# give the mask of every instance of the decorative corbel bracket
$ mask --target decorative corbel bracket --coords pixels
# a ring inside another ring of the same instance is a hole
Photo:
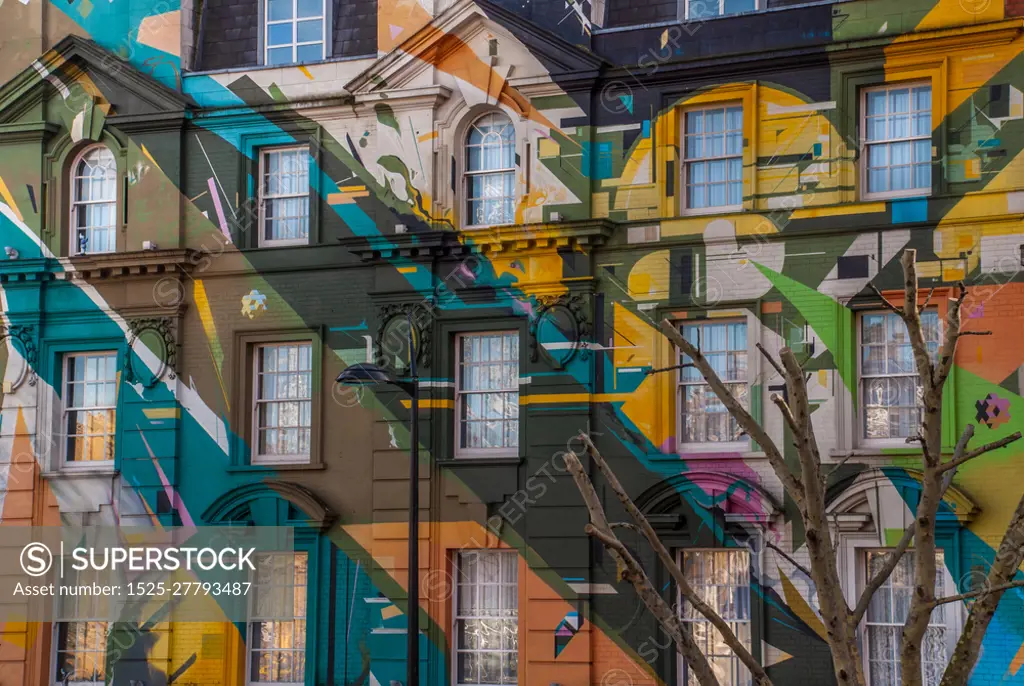
[[[128,320],[130,332],[128,344],[129,350],[125,358],[124,372],[126,380],[130,383],[139,383],[148,388],[153,388],[167,373],[172,380],[176,378],[176,365],[177,347],[172,318],[141,318]],[[136,360],[137,354],[132,354],[140,346],[147,347],[160,363],[158,370],[152,372]]]
[[[555,296],[541,296],[537,298],[538,308],[530,324],[530,360],[536,362],[539,358],[539,354],[542,350],[556,370],[562,370],[579,354],[583,360],[590,355],[590,339],[592,335],[592,328],[587,312],[587,302],[583,295],[575,294]],[[549,326],[558,331],[565,337],[565,341],[548,341],[548,345],[542,340]]]
[[[383,357],[384,350],[389,341],[394,340],[396,334],[393,327],[399,326],[408,319],[413,328],[413,338],[416,349],[416,362],[419,367],[429,367],[431,359],[432,341],[432,305],[428,302],[420,303],[394,303],[383,305],[379,308],[378,317],[379,325],[377,331],[376,341],[380,350],[379,357]],[[402,369],[394,369],[396,373],[401,374],[408,370]]]
[[[18,378],[11,383],[10,390],[17,390],[27,379],[29,386],[35,386],[37,379],[36,369],[37,361],[37,348],[33,325],[11,325],[7,326],[0,326],[0,344],[10,338],[24,360],[24,366]]]

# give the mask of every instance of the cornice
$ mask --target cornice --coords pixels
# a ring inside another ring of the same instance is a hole
[[[729,76],[742,75],[744,79],[758,78],[761,73],[773,74],[783,70],[825,60],[831,65],[868,60],[877,62],[879,49],[884,48],[887,54],[911,55],[946,54],[950,51],[976,45],[990,46],[1008,44],[1024,32],[1024,19],[1011,19],[974,25],[903,34],[897,37],[874,37],[761,52],[741,52],[697,58],[659,62],[656,69],[648,70],[618,65],[607,70],[603,75],[605,79],[640,79],[645,85],[694,83],[693,88]]]
[[[152,132],[181,131],[192,118],[192,112],[188,110],[175,111],[141,115],[116,115],[107,117],[106,121],[112,126],[125,133]]]
[[[44,142],[60,131],[60,127],[53,123],[41,121],[21,122],[5,124],[0,124],[0,142],[4,143],[21,142]]]
[[[433,231],[428,233],[398,234],[363,245],[350,247],[350,251],[367,263],[382,262],[397,258],[412,258],[462,256],[474,254],[525,253],[543,249],[562,248],[587,250],[605,244],[612,235],[617,225],[613,222],[604,218],[552,223],[508,225],[501,227],[460,231]]]
[[[202,254],[192,249],[170,249],[168,250],[139,251],[81,255],[70,257],[7,260],[0,262],[0,284],[24,282],[97,280],[102,279],[126,279],[147,278],[190,271]]]
[[[356,106],[374,104],[381,102],[386,102],[396,111],[436,107],[451,97],[452,92],[450,88],[442,85],[432,85],[420,87],[367,92],[356,94],[355,99]]]

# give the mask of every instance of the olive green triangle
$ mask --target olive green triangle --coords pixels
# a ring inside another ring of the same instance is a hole
[[[802,283],[755,262],[755,266],[773,285],[800,313],[815,332],[821,341],[832,355],[841,378],[856,402],[856,388],[854,367],[855,356],[852,350],[854,325],[852,312],[829,296],[818,291]]]

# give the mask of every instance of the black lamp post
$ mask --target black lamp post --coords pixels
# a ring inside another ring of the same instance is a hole
[[[349,366],[337,377],[336,382],[345,385],[365,386],[387,384],[396,386],[407,392],[411,398],[411,432],[409,509],[408,513],[409,565],[407,624],[407,669],[406,686],[419,686],[419,641],[418,618],[419,609],[418,542],[419,509],[418,474],[419,392],[412,324],[410,317],[408,338],[409,346],[409,377],[397,379],[385,369],[371,363],[360,363]]]

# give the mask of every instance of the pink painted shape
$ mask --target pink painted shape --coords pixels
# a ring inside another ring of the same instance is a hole
[[[232,243],[231,235],[229,230],[219,194],[217,190],[214,177],[208,178],[208,189],[213,200],[221,231],[225,236],[228,242]]]
[[[170,483],[147,441],[143,432],[140,429],[140,436],[150,455],[152,461],[163,486],[165,493],[172,505],[178,512],[184,526],[188,528],[194,528],[195,524],[188,511],[181,500],[180,496],[174,487]]]

